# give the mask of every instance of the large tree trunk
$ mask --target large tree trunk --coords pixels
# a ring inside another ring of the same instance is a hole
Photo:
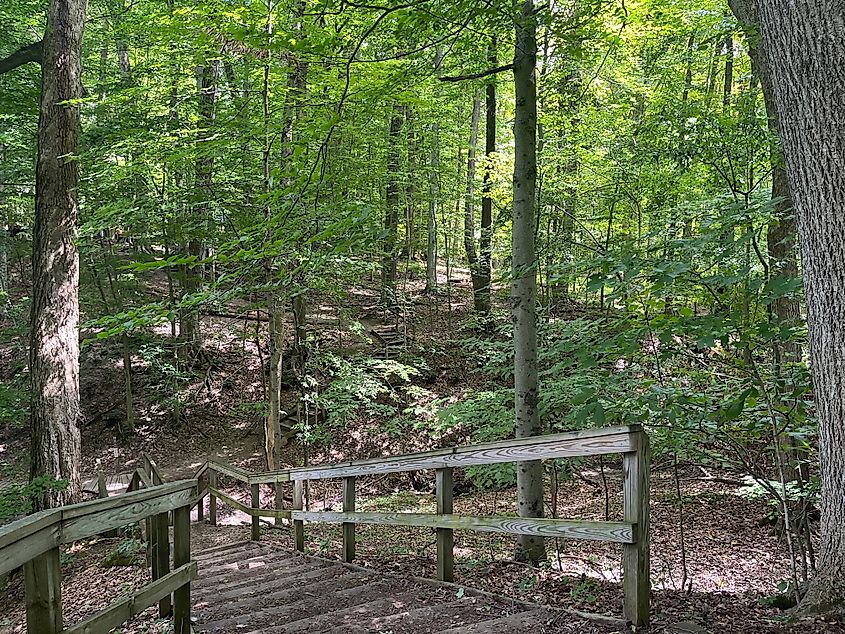
[[[196,213],[193,224],[190,229],[187,247],[188,255],[198,262],[203,258],[203,240],[207,238],[204,229],[209,226],[210,202],[212,191],[214,159],[205,145],[211,135],[215,113],[216,94],[214,65],[210,59],[197,67],[198,115],[199,119],[197,137],[198,154],[195,165],[195,197]],[[181,359],[183,364],[193,359],[202,347],[202,337],[199,313],[194,307],[185,307],[180,312]],[[202,270],[199,263],[184,267],[184,297],[189,298],[200,291],[202,279]]]
[[[536,101],[536,19],[532,0],[526,0],[516,23],[516,39],[513,68],[516,103],[514,130],[515,148],[515,160],[513,180],[512,256],[513,266],[512,297],[512,320],[514,327],[515,434],[517,438],[540,434],[538,402],[537,331],[536,315],[537,267],[534,242],[534,226],[537,170],[536,155],[537,112]],[[538,518],[543,516],[543,468],[540,460],[517,463],[518,511],[520,517]],[[516,556],[518,560],[536,563],[546,558],[543,538],[521,535],[518,540]]]
[[[762,45],[768,57],[790,184],[798,220],[808,316],[809,339],[818,423],[821,488],[821,549],[818,568],[802,604],[806,609],[827,611],[842,606],[845,601],[845,415],[845,269],[845,135],[845,90],[845,5],[839,0],[791,1],[761,0],[759,4]]]
[[[386,191],[385,234],[383,245],[382,270],[382,302],[391,304],[395,303],[397,260],[396,247],[400,198],[400,157],[399,136],[404,122],[403,109],[398,105],[393,108],[390,124],[388,156],[388,179]]]
[[[79,129],[79,105],[74,101],[81,98],[81,47],[87,0],[51,0],[43,44],[43,71],[36,174],[36,208],[33,247],[33,275],[30,364],[32,395],[31,426],[31,479],[43,476],[68,482],[64,491],[51,491],[35,502],[36,508],[47,508],[78,501],[81,493],[79,465],[81,452],[80,430],[78,301],[79,261],[76,246],[78,207],[77,193],[78,165],[75,159]]]

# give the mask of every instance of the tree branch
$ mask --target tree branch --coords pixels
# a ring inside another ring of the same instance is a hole
[[[449,76],[439,77],[440,81],[452,82],[456,82],[460,81],[478,79],[495,74],[512,70],[513,64],[509,64],[486,70],[478,73],[460,76]]]
[[[19,49],[4,59],[0,59],[0,75],[11,71],[20,66],[30,62],[41,64],[41,59],[42,41],[39,41]]]

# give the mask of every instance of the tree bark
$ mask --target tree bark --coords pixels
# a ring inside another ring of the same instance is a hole
[[[513,68],[516,103],[514,128],[515,160],[513,179],[512,255],[513,271],[511,297],[514,338],[515,434],[517,438],[536,435],[541,431],[538,407],[537,327],[536,318],[537,268],[534,240],[534,226],[537,170],[536,155],[537,132],[536,75],[536,19],[532,0],[525,0],[516,21],[516,39]],[[538,518],[543,516],[543,467],[540,461],[517,462],[518,513],[520,517]],[[518,539],[516,555],[518,560],[536,563],[547,558],[543,538],[521,535]]]
[[[845,384],[845,237],[845,128],[842,124],[845,117],[845,6],[839,0],[761,0],[759,4],[761,41],[769,62],[789,181],[797,215],[804,276],[815,401],[817,409],[821,488],[820,554],[817,571],[802,602],[803,609],[814,611],[841,610],[845,599],[845,481]]]
[[[382,270],[382,302],[391,304],[395,303],[397,259],[396,247],[400,201],[400,173],[400,156],[399,137],[404,121],[402,106],[394,105],[390,123],[388,157],[388,179],[386,191],[385,236],[383,243]]]
[[[34,501],[35,510],[78,501],[81,494],[79,463],[81,457],[79,378],[79,260],[76,245],[78,214],[78,164],[75,159],[80,123],[79,100],[82,96],[81,72],[82,68],[81,48],[87,0],[50,0],[42,49],[43,62],[36,176],[36,204],[32,267],[33,276],[30,363],[32,395],[31,420],[31,479],[43,476],[68,482],[64,491],[50,491],[42,498]]]
[[[497,107],[497,99],[496,78],[493,74],[488,81],[485,92],[485,166],[482,192],[482,204],[480,229],[478,275],[477,290],[474,294],[476,310],[481,317],[489,316],[491,309],[492,249],[492,212],[493,162],[496,151]],[[497,39],[493,37],[488,52],[488,62],[494,67],[497,63]]]
[[[470,139],[468,150],[466,187],[464,211],[464,245],[473,283],[473,289],[476,300],[476,310],[478,310],[477,297],[478,289],[478,254],[476,249],[475,236],[475,182],[477,163],[476,157],[481,106],[480,94],[474,95],[471,120]]]

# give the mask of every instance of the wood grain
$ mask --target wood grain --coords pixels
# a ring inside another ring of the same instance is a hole
[[[623,458],[623,501],[625,521],[633,524],[635,528],[635,542],[624,546],[623,553],[623,590],[624,596],[623,613],[627,621],[638,627],[648,624],[650,614],[650,545],[649,509],[650,453],[649,439],[644,431],[638,434],[636,451],[625,454]]]
[[[61,578],[60,557],[59,548],[56,546],[26,562],[24,566],[27,632],[41,634],[58,634],[62,629]]]
[[[575,457],[630,452],[634,447],[633,436],[639,432],[639,426],[619,426],[607,428],[525,438],[390,457],[263,473],[246,477],[250,483],[270,483],[286,477],[292,480],[309,480],[390,473],[416,470],[491,464],[551,458]]]
[[[93,536],[105,530],[118,528],[154,515],[162,514],[189,503],[193,496],[193,488],[195,481],[190,480],[172,484],[177,486],[166,485],[87,503],[91,507],[74,509],[70,519],[62,519],[61,532],[61,543],[67,543]]]
[[[634,525],[626,522],[609,522],[582,520],[537,519],[512,517],[489,517],[404,513],[350,512],[309,512],[293,510],[291,514],[293,521],[310,521],[332,523],[352,522],[362,524],[417,526],[436,528],[461,529],[483,532],[518,534],[621,543],[632,543],[634,538]]]
[[[209,468],[218,473],[235,479],[245,483],[250,483],[250,475],[247,471],[226,463],[215,461],[209,461]]]
[[[454,582],[454,541],[453,530],[449,528],[437,527],[436,532],[437,560],[436,569],[438,581]],[[451,468],[437,469],[436,476],[436,512],[441,515],[451,515],[453,511],[453,473]]]
[[[62,634],[106,634],[112,630],[155,604],[163,598],[197,577],[197,562],[191,562],[177,568],[165,576],[122,600],[114,603],[101,612],[62,631]]]
[[[347,563],[354,561],[356,548],[355,541],[355,524],[347,522],[342,524],[342,560]],[[342,505],[343,511],[347,513],[354,512],[356,505],[356,482],[354,477],[348,477],[343,480]]]

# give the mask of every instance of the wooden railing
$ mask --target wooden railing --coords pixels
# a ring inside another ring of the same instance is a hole
[[[259,517],[287,518],[292,520],[295,549],[304,551],[304,521],[342,523],[344,561],[351,562],[355,556],[355,524],[372,524],[433,527],[437,535],[437,575],[440,580],[452,582],[454,576],[453,529],[466,529],[475,531],[614,542],[623,544],[623,563],[624,617],[635,625],[646,625],[649,619],[650,571],[649,548],[649,483],[650,453],[648,436],[640,426],[624,426],[548,435],[375,459],[299,468],[252,474],[242,469],[217,461],[208,461],[209,522],[216,525],[218,500],[251,516],[253,541],[260,538]],[[623,522],[493,516],[462,516],[453,513],[453,468],[511,462],[600,455],[623,454]],[[436,472],[436,514],[403,513],[356,512],[356,478],[363,476],[434,468]],[[342,512],[303,510],[304,484],[307,480],[343,479]],[[293,504],[290,510],[260,508],[259,486],[263,484],[279,486],[293,481]],[[218,476],[230,477],[250,486],[250,505],[244,504],[221,492],[218,486]]]
[[[105,634],[158,602],[160,616],[172,615],[175,634],[190,634],[190,583],[197,575],[197,567],[190,557],[190,509],[198,501],[196,478],[164,483],[154,462],[146,460],[145,467],[134,472],[128,493],[39,512],[0,528],[0,575],[24,566],[27,628],[28,634]],[[61,593],[60,546],[142,521],[147,521],[148,556],[154,563],[151,583],[81,622],[68,628],[63,627]],[[170,570],[170,550],[169,529],[171,513],[173,530],[173,571]]]

